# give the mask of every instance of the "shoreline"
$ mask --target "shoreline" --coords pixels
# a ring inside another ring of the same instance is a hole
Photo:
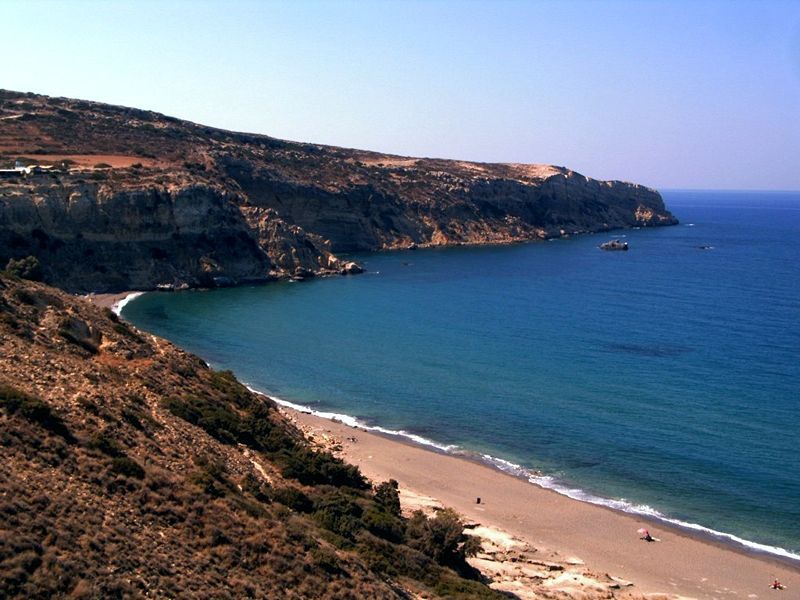
[[[308,414],[312,409],[280,399],[250,388],[254,392],[267,396],[276,401],[299,422],[310,419],[304,426],[324,429],[343,428],[337,434],[341,439],[365,435],[374,436],[385,441],[384,453],[397,456],[399,446],[403,446],[427,454],[428,458],[418,460],[417,471],[424,471],[431,456],[456,461],[455,465],[469,464],[480,469],[486,469],[495,475],[497,488],[505,488],[511,480],[528,488],[537,490],[536,494],[549,494],[558,498],[557,502],[564,506],[574,503],[593,511],[594,520],[605,522],[607,518],[596,516],[606,512],[615,520],[620,517],[637,526],[627,532],[634,531],[633,539],[638,540],[635,530],[643,525],[660,537],[667,536],[689,540],[690,544],[706,546],[725,556],[734,555],[745,561],[736,569],[730,570],[727,577],[736,577],[739,570],[747,570],[778,574],[760,578],[760,586],[757,582],[737,584],[736,589],[748,589],[751,597],[768,584],[763,581],[776,576],[791,589],[800,589],[800,581],[796,580],[800,570],[797,559],[742,544],[727,534],[710,530],[693,524],[671,523],[663,516],[643,514],[605,505],[585,498],[575,498],[566,493],[572,489],[561,485],[561,491],[531,480],[531,471],[488,455],[465,452],[461,454],[451,452],[457,448],[405,432],[398,432],[361,423],[352,416],[327,412]],[[341,455],[350,462],[359,466],[368,477],[377,481],[394,478],[401,482],[401,487],[417,495],[432,498],[471,518],[470,505],[463,506],[464,498],[452,500],[437,491],[439,487],[426,480],[421,486],[413,483],[422,474],[418,472],[401,476],[395,475],[394,467],[371,473],[364,466],[364,460],[373,460],[373,456],[359,456],[356,444],[344,442]],[[598,556],[586,561],[592,565],[599,564],[611,574],[636,583],[648,581],[652,574],[643,569],[635,570],[633,576],[626,572],[614,571],[614,566],[606,567],[604,549],[594,548],[591,554],[576,552],[581,556]],[[111,308],[119,314],[125,304],[144,292],[125,292],[116,294],[96,294],[86,298],[93,303]],[[540,545],[541,539],[532,534],[533,530],[528,525],[515,531],[513,521],[510,527],[499,524],[500,529],[509,531],[518,538]],[[663,593],[676,584],[660,575],[650,589]],[[728,586],[721,583],[719,589],[704,596],[702,591],[688,589],[683,595],[688,597],[712,598],[717,591]],[[561,537],[557,536],[547,541],[550,548],[561,549]],[[731,563],[729,559],[710,556],[709,561]],[[609,533],[607,526],[603,531],[611,537],[619,536],[620,532]],[[453,466],[454,472],[461,472],[461,466]],[[660,546],[660,544],[644,544],[644,546]],[[346,429],[351,435],[342,435]],[[413,482],[407,484],[403,477]]]
[[[494,456],[434,441],[403,430],[391,430],[380,426],[363,423],[351,415],[318,410],[267,394],[245,384],[253,392],[271,399],[282,408],[294,413],[306,414],[324,421],[339,423],[350,428],[377,435],[394,442],[420,448],[426,451],[467,461],[493,470],[573,501],[593,506],[646,521],[653,526],[671,530],[680,535],[685,535],[755,558],[764,558],[800,571],[800,557],[784,548],[751,541],[730,533],[715,530],[700,524],[681,520],[665,515],[646,505],[638,505],[626,501],[600,496],[558,480],[553,477]]]
[[[372,431],[280,405],[280,410],[309,436],[325,440],[325,445],[347,461],[359,467],[367,478],[377,482],[396,478],[403,492],[413,497],[422,497],[453,508],[471,522],[504,532],[528,544],[550,560],[575,559],[595,572],[603,572],[616,580],[633,582],[636,592],[656,595],[651,597],[712,599],[725,595],[758,598],[770,592],[768,584],[777,577],[790,591],[800,589],[800,565],[791,559],[747,549],[643,515],[637,515],[571,498],[490,466],[479,460],[426,448],[396,435]],[[636,530],[641,527],[647,527],[662,542],[650,544],[640,540]]]
[[[107,293],[87,294],[82,297],[91,303],[101,308],[107,308],[111,310],[119,316],[122,310],[127,303],[147,292],[141,291],[124,291],[116,293]]]

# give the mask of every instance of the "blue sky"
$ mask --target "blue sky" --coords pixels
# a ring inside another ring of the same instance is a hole
[[[386,1],[382,2],[150,2],[12,1],[2,2],[0,87],[146,108],[218,127],[263,133],[282,138],[412,155],[504,162],[537,162],[564,165],[597,178],[630,180],[661,188],[800,189],[800,1],[727,2],[511,2]]]

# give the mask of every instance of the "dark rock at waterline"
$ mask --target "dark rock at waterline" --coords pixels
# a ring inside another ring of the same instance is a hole
[[[617,239],[609,241],[600,244],[599,248],[603,250],[610,251],[629,251],[628,243]]]

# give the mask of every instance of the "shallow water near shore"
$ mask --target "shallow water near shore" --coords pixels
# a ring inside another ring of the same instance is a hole
[[[537,481],[573,496],[724,532],[783,554],[800,554],[800,456],[797,449],[800,415],[800,193],[665,192],[665,202],[682,222],[675,227],[591,235],[535,244],[386,253],[359,256],[370,272],[360,276],[201,292],[145,294],[124,306],[123,317],[203,357],[216,368],[228,368],[254,388],[299,405],[357,418],[363,424],[404,432],[448,450],[485,454],[500,468],[542,471]],[[629,252],[602,252],[596,245],[617,236],[630,243]]]

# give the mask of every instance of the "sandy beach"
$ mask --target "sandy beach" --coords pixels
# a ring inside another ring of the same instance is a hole
[[[413,444],[293,410],[283,409],[310,437],[359,467],[372,481],[398,480],[405,503],[418,506],[442,505],[455,509],[468,521],[480,525],[496,542],[487,544],[489,556],[479,556],[476,565],[495,579],[513,572],[498,586],[528,598],[544,597],[531,590],[534,585],[543,590],[578,598],[621,597],[722,599],[727,598],[800,598],[800,567],[775,558],[748,553],[611,509],[576,501],[481,464],[465,459],[435,452]],[[481,564],[498,553],[498,546],[514,546],[526,555],[500,553],[508,559],[504,565]],[[649,543],[639,539],[638,528],[646,527],[660,542]],[[774,591],[768,586],[776,578],[787,588]]]
[[[116,312],[121,303],[127,299],[130,295],[143,293],[144,292],[124,291],[125,292],[91,294],[84,296],[85,299],[99,307],[104,308],[108,308]]]

